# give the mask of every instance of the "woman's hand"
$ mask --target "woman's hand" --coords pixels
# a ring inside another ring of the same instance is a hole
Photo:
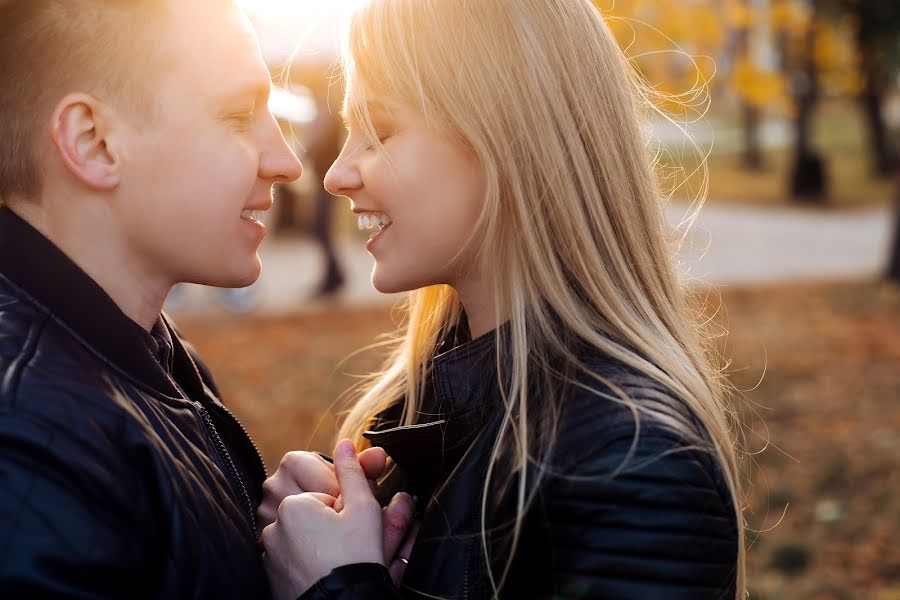
[[[329,463],[317,453],[301,451],[294,451],[284,455],[276,472],[263,483],[263,499],[258,509],[257,514],[260,531],[277,520],[279,506],[286,497],[310,492],[324,494],[335,497],[339,496],[340,492],[333,464]],[[358,460],[367,478],[374,483],[383,473],[386,463],[386,455],[383,449],[375,447],[366,449],[358,454]],[[339,513],[342,500],[337,508]]]
[[[276,599],[295,600],[320,579],[326,576],[335,568],[349,564],[368,563],[386,564],[383,534],[383,513],[371,490],[370,484],[360,464],[352,442],[346,439],[336,447],[334,461],[335,474],[344,505],[340,513],[334,510],[335,497],[327,494],[307,492],[286,497],[278,509],[277,520],[262,531],[262,539],[265,549],[264,561]]]

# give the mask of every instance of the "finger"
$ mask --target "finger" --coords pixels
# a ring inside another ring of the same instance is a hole
[[[420,524],[416,523],[411,527],[406,539],[388,568],[390,575],[395,586],[399,586],[407,568],[408,564],[408,560],[412,553],[413,548],[418,535]]]
[[[365,474],[369,481],[369,486],[374,496],[378,486],[376,479],[382,475],[385,468],[387,455],[382,448],[369,448],[359,453],[357,458]],[[338,496],[334,508],[335,512],[341,512],[345,506],[342,494]]]
[[[309,519],[319,519],[329,514],[334,514],[332,507],[334,498],[324,494],[307,492],[301,494],[293,495],[286,497],[279,507],[277,519],[273,527],[288,531],[294,530],[298,527],[302,527]]]
[[[300,494],[306,492],[285,471],[284,469],[280,469],[276,474],[266,480],[263,484],[263,500],[256,512],[262,528],[278,519],[277,514],[278,508],[283,500],[288,496]]]
[[[368,480],[359,463],[353,442],[346,439],[339,443],[335,451],[335,470],[340,490],[344,503],[344,509],[373,503],[377,505]]]
[[[289,452],[283,458],[273,480],[281,488],[297,488],[287,490],[291,493],[297,493],[301,490],[318,492],[336,496],[339,492],[333,467],[318,455],[308,452]]]
[[[359,453],[358,458],[360,464],[367,478],[371,480],[376,480],[383,475],[386,465],[387,456],[384,450],[378,446],[366,449]]]
[[[395,556],[409,529],[414,511],[415,505],[413,498],[407,493],[397,493],[383,511],[383,522],[384,556],[390,558]]]
[[[306,491],[298,486],[293,480],[287,477],[282,473],[278,473],[264,481],[262,486],[263,496],[262,506],[269,506],[276,508],[286,496],[301,493]]]
[[[257,518],[258,526],[261,530],[275,522],[277,515],[277,509],[267,505],[261,505],[257,512]]]
[[[343,495],[338,495],[334,507],[335,512],[341,513],[345,505]],[[378,484],[373,480],[369,478],[368,482],[373,495],[374,496],[378,488]]]
[[[276,528],[275,524],[270,524],[261,530],[260,536],[258,540],[258,544],[264,553],[269,552],[274,546],[274,540],[276,536]]]
[[[314,498],[321,502],[325,505],[329,507],[333,507],[337,499],[330,495],[322,493],[312,492],[305,492],[304,495]]]

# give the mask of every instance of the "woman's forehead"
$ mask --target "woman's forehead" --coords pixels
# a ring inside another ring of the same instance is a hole
[[[395,100],[366,92],[358,92],[350,87],[345,97],[344,107],[341,112],[341,116],[347,124],[357,122],[363,115],[367,115],[369,119],[373,119],[389,117],[397,113],[401,108],[401,104]]]

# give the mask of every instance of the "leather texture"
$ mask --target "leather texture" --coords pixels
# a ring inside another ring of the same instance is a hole
[[[631,411],[615,401],[569,385],[555,424],[538,424],[557,429],[555,448],[524,520],[519,544],[510,556],[509,541],[516,504],[514,494],[490,499],[485,515],[491,569],[497,582],[511,555],[510,569],[500,592],[501,598],[727,600],[734,599],[738,546],[736,516],[718,465],[708,452],[691,448],[692,441],[646,416],[637,425]],[[383,447],[398,466],[381,487],[382,502],[398,491],[408,491],[420,497],[421,526],[400,590],[382,582],[363,589],[350,566],[334,572],[302,599],[427,598],[482,599],[494,596],[481,536],[481,501],[501,414],[494,356],[494,333],[456,345],[434,357],[430,397],[417,425],[396,427],[397,408],[384,415],[377,429],[365,435],[374,445]],[[598,375],[642,405],[671,411],[673,396],[658,384],[609,359],[588,353],[582,357]],[[696,436],[705,437],[684,403],[674,402],[675,410],[696,427]],[[341,578],[353,579],[355,583],[342,588]],[[540,393],[534,393],[529,401],[541,402]],[[612,388],[599,388],[614,398]]]
[[[244,429],[218,400],[216,389],[206,369],[168,321],[163,321],[172,338],[171,372],[155,359],[151,336],[124,315],[100,287],[45,238],[5,208],[0,208],[0,598],[142,598],[177,599],[271,597],[258,548],[254,520],[266,469]]]

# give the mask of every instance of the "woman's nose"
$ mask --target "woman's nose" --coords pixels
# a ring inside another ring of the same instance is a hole
[[[348,146],[346,143],[339,156],[329,169],[324,178],[323,183],[326,190],[333,195],[338,196],[348,196],[355,191],[360,189],[363,185],[362,177],[357,166],[348,151]]]

